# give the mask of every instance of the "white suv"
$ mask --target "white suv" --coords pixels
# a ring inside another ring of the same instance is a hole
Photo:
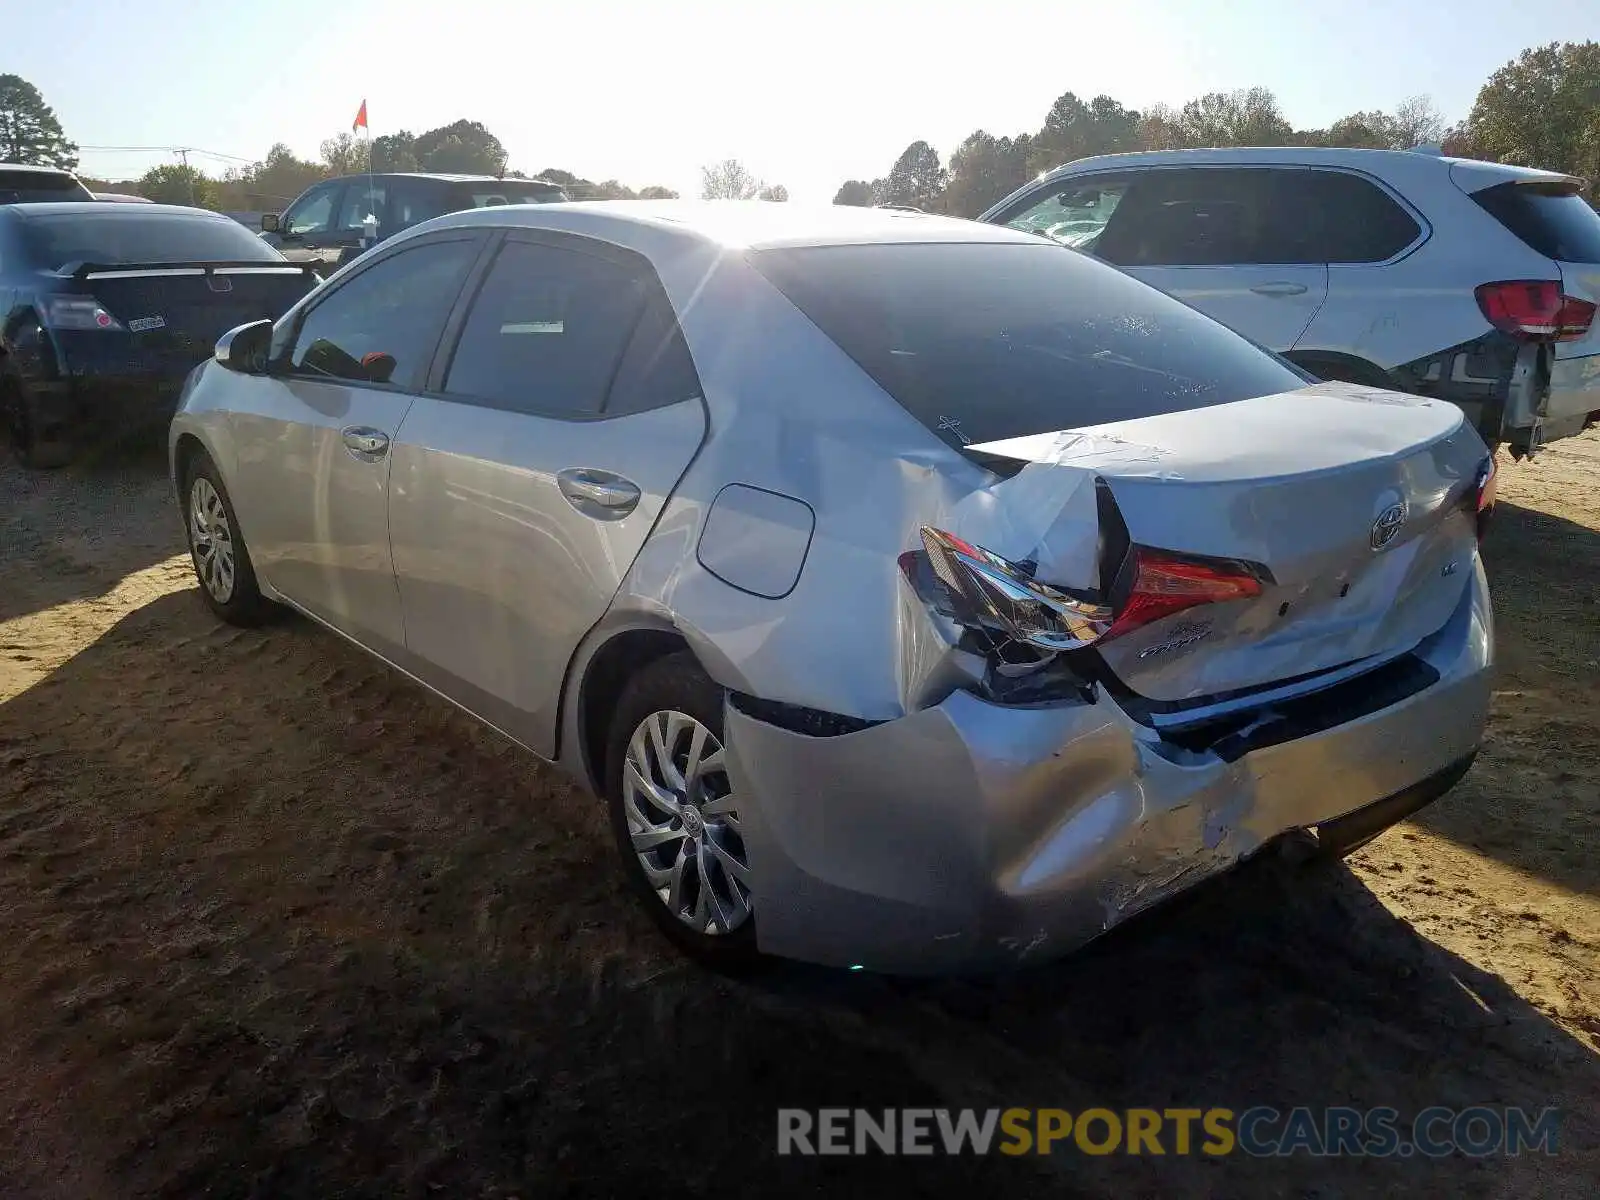
[[[978,219],[1040,233],[1108,261],[1218,319],[1319,377],[1443,397],[1461,406],[1490,445],[1505,444],[1519,457],[1548,441],[1578,433],[1600,414],[1600,216],[1582,198],[1583,181],[1568,176],[1491,163],[1446,158],[1430,152],[1286,147],[1214,149],[1110,155],[1079,160],[1049,172],[1005,199]]]

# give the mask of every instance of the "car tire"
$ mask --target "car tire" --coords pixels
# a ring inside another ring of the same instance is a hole
[[[230,624],[241,627],[255,627],[272,618],[279,610],[261,594],[231,500],[213,461],[201,451],[190,464],[183,485],[183,509],[186,537],[202,599],[215,615]]]
[[[8,445],[17,460],[26,468],[38,470],[56,469],[69,464],[75,456],[73,443],[62,437],[47,437],[40,435],[42,426],[35,402],[23,380],[8,368],[0,368],[0,422]]]
[[[726,694],[687,652],[678,652],[652,662],[625,685],[610,723],[605,762],[605,789],[613,837],[629,887],[665,935],[682,950],[702,962],[723,971],[746,971],[759,963],[744,844],[721,752]],[[743,878],[726,866],[729,862],[743,869]]]

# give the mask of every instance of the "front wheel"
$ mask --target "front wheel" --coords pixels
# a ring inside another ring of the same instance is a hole
[[[189,470],[185,486],[184,514],[193,565],[204,602],[222,620],[240,627],[257,626],[272,616],[276,608],[260,592],[246,544],[239,531],[237,518],[216,466],[203,452],[197,457]]]
[[[680,948],[711,965],[730,970],[757,962],[751,879],[737,800],[730,783],[722,740],[725,694],[685,651],[651,663],[625,686],[612,723],[606,762],[606,790],[614,840],[631,888],[664,933]]]

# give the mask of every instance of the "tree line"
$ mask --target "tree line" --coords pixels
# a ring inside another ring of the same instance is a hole
[[[367,172],[438,172],[530,178],[525,172],[507,168],[508,156],[503,144],[481,122],[462,120],[417,134],[405,130],[372,138],[370,145],[346,131],[321,142],[318,160],[299,159],[284,142],[273,145],[261,160],[214,175],[186,162],[158,165],[137,180],[116,182],[79,176],[92,191],[132,190],[156,202],[190,205],[221,211],[279,210],[321,179]],[[0,161],[77,169],[80,148],[66,137],[57,117],[34,84],[12,73],[0,75]],[[659,185],[635,190],[613,179],[595,182],[560,168],[547,168],[536,176],[558,183],[574,200],[676,198],[677,192]]]
[[[927,141],[911,142],[881,179],[845,181],[834,197],[835,204],[903,206],[974,217],[1041,172],[1078,158],[1114,152],[1216,146],[1304,145],[1401,149],[1437,143],[1445,153],[1563,171],[1587,179],[1590,202],[1600,202],[1600,41],[1530,47],[1489,77],[1465,120],[1448,126],[1428,96],[1415,96],[1390,111],[1366,110],[1349,114],[1321,129],[1295,128],[1270,90],[1260,87],[1205,94],[1177,107],[1160,103],[1138,112],[1103,94],[1085,101],[1069,90],[1055,100],[1039,129],[1003,136],[977,129],[952,152],[947,164]],[[299,159],[285,143],[276,143],[262,160],[212,176],[185,162],[152,168],[131,186],[152,200],[230,211],[278,210],[320,179],[370,170],[451,172],[528,177],[508,168],[505,147],[482,123],[464,119],[416,134],[403,130],[364,142],[345,132],[321,142],[318,160]],[[78,151],[35,86],[15,74],[0,75],[0,160],[76,168]],[[701,168],[703,198],[788,200],[787,188],[760,180],[735,158]],[[564,169],[547,168],[535,176],[560,184],[573,199],[675,198],[677,193],[660,185],[634,190],[616,180],[590,181]],[[92,190],[108,191],[129,185],[85,179]]]
[[[1118,152],[1206,147],[1299,145],[1407,150],[1422,145],[1438,145],[1447,154],[1557,170],[1587,178],[1590,202],[1600,201],[1600,41],[1532,47],[1494,73],[1482,87],[1466,120],[1448,126],[1428,96],[1414,96],[1393,109],[1354,112],[1321,129],[1298,129],[1286,118],[1274,93],[1261,87],[1205,94],[1177,107],[1159,103],[1140,113],[1103,94],[1087,101],[1068,91],[1055,101],[1038,130],[999,137],[981,129],[966,137],[945,162],[927,141],[911,142],[881,179],[845,181],[833,201],[845,205],[898,205],[968,217],[976,216],[1045,170],[1085,157]]]

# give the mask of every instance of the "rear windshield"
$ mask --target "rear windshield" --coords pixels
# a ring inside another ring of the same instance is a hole
[[[457,201],[460,207],[482,207],[509,204],[546,203],[565,201],[566,197],[561,190],[550,185],[525,181],[504,180],[491,183],[464,185],[458,194]]]
[[[53,172],[21,171],[0,169],[0,204],[69,201],[85,201],[93,199],[92,194],[70,174]]]
[[[240,224],[229,219],[176,213],[145,213],[133,205],[105,205],[101,212],[60,214],[32,213],[21,223],[22,237],[36,263],[50,270],[75,262],[108,264],[236,260],[240,261],[283,262],[283,257]]]
[[[902,243],[751,251],[751,262],[913,416],[948,443],[957,446],[1193,409],[1302,388],[1306,378],[1252,343],[1154,288],[1068,248],[1041,244]]]
[[[1600,215],[1577,193],[1566,187],[1506,183],[1475,193],[1473,199],[1511,232],[1538,253],[1562,263],[1600,264]]]

